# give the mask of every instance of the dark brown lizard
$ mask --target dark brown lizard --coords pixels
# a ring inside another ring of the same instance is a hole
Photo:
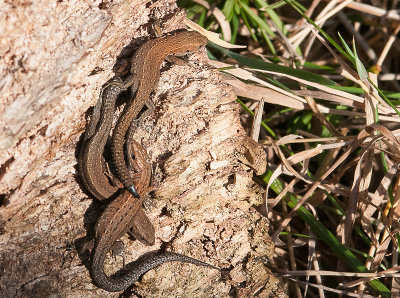
[[[127,232],[130,226],[135,225],[143,228],[138,235],[134,234],[135,238],[144,237],[141,241],[145,243],[150,239],[154,239],[154,229],[150,230],[145,221],[143,224],[138,223],[135,216],[136,212],[142,208],[142,199],[137,199],[131,195],[131,193],[124,189],[121,195],[116,198],[106,209],[96,224],[95,233],[95,245],[92,256],[91,265],[91,274],[95,284],[104,289],[112,292],[124,290],[133,284],[144,273],[166,262],[179,261],[219,269],[209,264],[184,255],[173,253],[164,253],[145,260],[123,275],[113,276],[107,276],[104,271],[104,262],[107,254],[114,242]],[[147,155],[143,147],[133,140],[130,145],[135,155],[135,171],[141,175],[135,175],[134,180],[138,192],[141,198],[145,196],[149,186],[151,173],[151,168],[147,161]],[[154,243],[146,243],[149,245],[155,244]]]
[[[82,180],[87,190],[99,200],[104,200],[108,199],[116,193],[121,187],[116,179],[110,176],[105,175],[106,171],[106,165],[103,158],[103,152],[109,135],[111,130],[115,108],[115,102],[117,97],[124,89],[120,77],[112,80],[103,88],[98,101],[94,108],[88,125],[84,135],[82,148],[80,152],[78,165]]]
[[[128,129],[132,122],[137,116],[142,109],[145,103],[149,98],[151,93],[156,86],[160,76],[160,66],[167,56],[172,55],[179,55],[198,50],[202,46],[206,45],[208,41],[206,37],[195,31],[183,31],[148,41],[144,44],[136,51],[132,61],[131,71],[132,75],[124,81],[123,86],[125,89],[132,85],[132,89],[136,91],[136,95],[134,100],[127,103],[122,114],[119,118],[113,133],[112,142],[112,151],[115,168],[119,178],[123,184],[131,193],[135,193],[134,183],[124,158],[124,143]]]
[[[174,253],[165,253],[146,260],[124,275],[119,277],[107,276],[104,272],[104,260],[113,243],[130,228],[135,238],[149,245],[154,244],[154,228],[141,208],[142,202],[139,198],[139,194],[143,196],[147,189],[150,179],[150,167],[147,163],[145,150],[137,143],[133,141],[128,141],[128,145],[132,150],[136,158],[136,164],[135,169],[140,172],[140,176],[132,177],[132,186],[136,184],[138,190],[134,189],[135,198],[125,190],[108,206],[96,225],[95,247],[92,254],[91,267],[91,274],[96,284],[103,289],[110,291],[119,291],[128,287],[147,271],[166,262],[177,261],[192,263],[198,265],[218,268],[206,263],[187,256]],[[116,193],[118,186],[111,184],[105,173],[105,164],[102,154],[112,123],[112,116],[114,112],[116,96],[127,86],[116,79],[103,89],[99,102],[95,107],[84,138],[84,145],[79,158],[79,165],[84,184],[90,192],[100,200],[108,198]]]
[[[115,196],[122,186],[120,182],[113,177],[111,173],[106,174],[106,164],[103,155],[104,148],[111,129],[115,107],[115,102],[118,95],[122,90],[122,81],[118,78],[110,81],[103,89],[100,95],[99,100],[94,109],[89,123],[85,132],[83,143],[80,153],[78,163],[79,170],[81,177],[86,189],[99,200],[103,201]],[[136,219],[132,224],[130,232],[139,238],[137,240],[146,239],[145,244],[153,245],[155,236],[145,232],[148,230],[154,230],[154,228],[141,207],[136,213],[135,217]],[[153,237],[151,239],[146,237]]]

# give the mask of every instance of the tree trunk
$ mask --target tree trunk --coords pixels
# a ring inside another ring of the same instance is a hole
[[[76,158],[89,113],[96,102],[103,84],[117,72],[127,68],[128,58],[136,48],[154,35],[150,19],[157,14],[164,34],[182,28],[185,15],[172,0],[157,1],[116,1],[107,3],[98,1],[52,1],[19,2],[1,5],[0,72],[0,129],[0,293],[0,297],[31,296],[101,296],[107,293],[93,285],[87,266],[89,261],[87,255],[76,250],[92,234],[94,225],[104,207],[87,193],[80,182]],[[131,262],[143,254],[163,248],[194,257],[230,271],[228,277],[223,279],[218,271],[181,263],[168,263],[148,272],[133,288],[136,294],[146,296],[228,296],[235,293],[241,296],[276,296],[284,295],[277,281],[264,266],[260,257],[272,258],[273,246],[269,238],[267,221],[252,207],[262,203],[263,189],[252,181],[253,169],[260,174],[265,170],[265,154],[262,148],[247,138],[239,120],[239,106],[235,102],[235,94],[223,81],[218,71],[208,67],[204,52],[192,54],[187,65],[163,64],[161,79],[152,99],[156,105],[156,111],[139,123],[135,135],[151,156],[154,188],[147,213],[156,229],[156,244],[149,247],[124,236],[125,256],[107,259],[106,265],[111,268],[121,267],[123,262]]]

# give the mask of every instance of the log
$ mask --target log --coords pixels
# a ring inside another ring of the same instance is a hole
[[[155,35],[151,25],[154,14],[159,18],[164,34],[182,28],[185,15],[172,0],[152,1],[132,1],[107,2],[97,1],[52,1],[19,2],[15,4],[4,3],[1,8],[0,79],[0,273],[0,297],[65,295],[101,297],[107,293],[93,284],[87,267],[89,261],[86,240],[92,236],[95,223],[105,206],[89,195],[81,184],[77,167],[77,157],[88,116],[97,100],[103,84],[117,73],[127,69],[130,56],[138,46]],[[262,262],[273,257],[273,245],[269,237],[267,220],[257,212],[255,206],[261,205],[264,190],[253,181],[253,172],[260,174],[266,169],[266,157],[263,148],[247,137],[239,119],[240,106],[235,102],[236,96],[217,70],[208,66],[205,51],[191,55],[185,65],[166,63],[162,66],[160,82],[152,98],[156,105],[156,111],[141,121],[134,136],[147,150],[152,161],[154,190],[150,195],[147,213],[156,229],[156,244],[150,248],[124,235],[121,240],[125,243],[124,256],[110,257],[106,263],[107,270],[115,270],[145,254],[163,249],[185,254],[225,269],[223,274],[215,270],[178,263],[165,264],[147,273],[125,293],[146,296],[228,296],[234,293],[240,296],[285,296],[279,283]]]

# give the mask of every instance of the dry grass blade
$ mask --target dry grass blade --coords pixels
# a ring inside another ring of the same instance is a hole
[[[282,223],[280,228],[277,229],[271,238],[275,239],[278,237],[282,230],[290,221],[295,214],[295,211],[299,209],[306,201],[312,194],[326,177],[330,175],[338,166],[344,162],[347,158],[360,144],[362,140],[366,138],[366,136],[360,136],[359,139],[353,141],[350,147],[345,152],[332,166],[329,170],[316,181],[313,184],[304,195],[297,205],[291,211]]]
[[[386,202],[390,198],[387,191],[389,187],[396,175],[400,164],[398,163],[393,163],[385,175],[380,182],[371,200],[364,203],[360,208],[363,212],[362,213],[362,217],[369,221],[373,214],[376,210],[376,206],[378,206]]]
[[[352,276],[362,277],[364,278],[358,279],[358,280],[343,284],[342,287],[345,288],[349,288],[354,287],[366,282],[368,280],[384,277],[389,277],[396,278],[400,277],[400,274],[398,273],[400,269],[400,267],[396,267],[383,271],[382,271],[378,273],[362,273]]]
[[[263,1],[255,1],[260,7],[249,8],[252,4],[233,1],[229,15],[239,28],[242,21],[248,35],[254,40],[242,54],[212,46],[228,59],[223,62],[213,60],[212,64],[226,74],[228,84],[233,87],[244,109],[251,114],[258,101],[265,101],[264,118],[260,120],[259,111],[255,123],[260,123],[260,143],[264,144],[269,156],[267,172],[262,176],[266,189],[265,203],[274,229],[272,239],[278,244],[287,243],[286,259],[281,255],[276,257],[277,267],[315,269],[315,278],[308,274],[303,280],[304,290],[301,294],[324,296],[326,290],[357,297],[372,295],[386,297],[400,292],[394,271],[358,275],[361,279],[353,282],[353,293],[325,287],[329,274],[322,278],[323,269],[336,267],[339,272],[350,269],[364,273],[390,267],[397,268],[398,258],[398,237],[400,213],[400,178],[399,174],[400,154],[400,111],[400,94],[391,90],[400,91],[400,84],[382,81],[397,78],[399,50],[397,34],[400,30],[398,9],[399,1],[374,1],[375,6],[349,0],[299,2],[294,0],[286,0],[270,4]],[[347,284],[351,275],[337,273],[338,278],[328,281]],[[300,296],[299,287],[288,283],[291,296]],[[251,123],[251,118],[244,116],[243,123]],[[227,4],[222,11],[228,12]],[[252,24],[262,24],[259,28]],[[297,245],[302,238],[302,245]]]
[[[231,39],[231,30],[230,25],[225,16],[221,11],[220,9],[214,6],[212,8],[209,3],[204,0],[194,0],[192,1],[201,5],[209,10],[209,14],[213,14],[220,25],[223,33],[224,39],[225,41],[229,42]]]
[[[351,2],[347,4],[347,7],[366,13],[384,18],[390,19],[398,21],[400,20],[400,15],[398,11],[399,10],[390,10],[382,9],[378,7],[362,3],[354,2],[356,1],[351,1]]]
[[[237,48],[244,48],[247,46],[236,45],[232,44],[220,39],[219,34],[209,31],[203,28],[189,19],[185,19],[185,25],[194,30],[197,31],[207,37],[208,39],[216,44],[221,45],[219,46],[232,49]]]
[[[259,103],[259,105],[256,110],[253,123],[252,125],[251,134],[251,138],[256,141],[258,141],[259,137],[260,130],[261,126],[262,117],[264,106],[264,98],[262,98]]]
[[[400,273],[396,273],[400,271],[400,267],[395,267],[397,268],[392,268],[387,270],[376,273],[370,272],[372,273],[349,272],[328,271],[324,270],[308,270],[290,271],[278,272],[283,276],[292,276],[290,277],[297,276],[335,276],[339,277],[342,276],[349,277],[370,278],[393,277],[400,277]],[[353,283],[342,284],[343,288],[351,287],[356,285]],[[361,281],[357,281],[358,284]]]
[[[361,296],[358,294],[343,290],[340,290],[325,286],[311,283],[303,282],[295,279],[289,278],[288,279],[299,284],[306,285],[320,289],[330,292],[342,295],[346,295],[350,297],[355,297],[372,298],[376,298],[376,296],[372,296],[370,295],[364,294]]]

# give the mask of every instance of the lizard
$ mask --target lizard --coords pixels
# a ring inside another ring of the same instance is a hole
[[[106,176],[106,164],[102,156],[112,124],[115,107],[115,102],[118,95],[123,90],[121,86],[122,82],[120,78],[113,79],[103,88],[98,101],[94,108],[88,125],[83,138],[83,143],[78,160],[78,166],[82,181],[86,189],[95,197],[101,201],[107,200],[115,196],[123,185],[110,173]],[[139,239],[147,239],[143,242],[151,246],[154,242],[154,228],[141,207],[135,214],[136,222],[131,226],[130,233]],[[150,230],[153,230],[153,235],[147,234],[140,234]]]
[[[116,193],[121,187],[116,179],[110,175],[108,176],[104,174],[106,170],[106,164],[102,160],[103,153],[112,125],[115,108],[115,103],[118,95],[124,90],[121,79],[119,77],[110,80],[102,90],[97,103],[94,108],[88,124],[84,134],[83,143],[80,153],[78,165],[83,184],[88,191],[99,200],[104,200],[108,199]]]
[[[133,268],[122,275],[114,276],[107,276],[104,271],[104,260],[113,243],[125,233],[126,233],[134,220],[137,226],[135,214],[141,208],[143,197],[147,192],[150,180],[151,170],[150,166],[147,161],[147,157],[146,152],[142,146],[133,140],[129,144],[135,155],[135,168],[141,175],[135,175],[134,181],[141,199],[134,198],[131,193],[124,188],[122,194],[112,201],[101,216],[96,225],[95,232],[95,246],[92,253],[91,268],[91,274],[95,284],[104,289],[111,292],[115,292],[123,290],[132,285],[141,275],[154,268],[164,263],[176,261],[190,263],[197,265],[211,267],[219,270],[219,268],[188,256],[171,252],[167,252],[154,256],[143,261]],[[154,240],[154,231],[147,227],[147,232],[142,231],[134,237],[149,245],[155,244],[153,243],[147,243],[151,235]],[[137,238],[137,237],[149,236],[143,239]]]
[[[214,266],[187,256],[175,253],[164,253],[151,258],[140,264],[126,274],[117,278],[107,276],[104,272],[104,260],[113,243],[130,228],[135,238],[148,245],[154,244],[154,228],[141,208],[142,200],[139,193],[145,193],[150,180],[151,170],[146,160],[146,154],[144,148],[133,140],[129,140],[128,144],[133,151],[136,158],[136,169],[142,173],[138,180],[138,190],[131,188],[130,192],[124,190],[107,208],[100,218],[95,229],[95,246],[92,252],[91,265],[91,274],[95,283],[100,287],[109,291],[120,291],[130,286],[145,272],[166,262],[178,261],[220,269]],[[102,155],[112,123],[112,117],[115,107],[115,99],[121,91],[126,89],[126,85],[122,84],[119,77],[107,85],[102,91],[99,101],[95,107],[84,137],[84,143],[79,158],[79,167],[84,185],[98,200],[103,200],[115,195],[119,186],[111,185],[105,173],[105,167]],[[132,176],[132,181],[136,179]],[[136,184],[132,182],[132,187]]]
[[[198,50],[201,46],[205,46],[209,40],[206,37],[195,31],[181,31],[170,35],[160,37],[149,41],[143,44],[135,53],[132,59],[131,74],[122,84],[123,88],[127,88],[132,86],[132,90],[136,92],[135,99],[127,103],[121,115],[118,120],[113,132],[111,148],[113,161],[118,177],[126,189],[135,195],[135,189],[133,181],[124,158],[124,143],[128,129],[132,122],[143,108],[151,93],[156,86],[160,76],[160,66],[167,56],[172,55],[178,55]]]

